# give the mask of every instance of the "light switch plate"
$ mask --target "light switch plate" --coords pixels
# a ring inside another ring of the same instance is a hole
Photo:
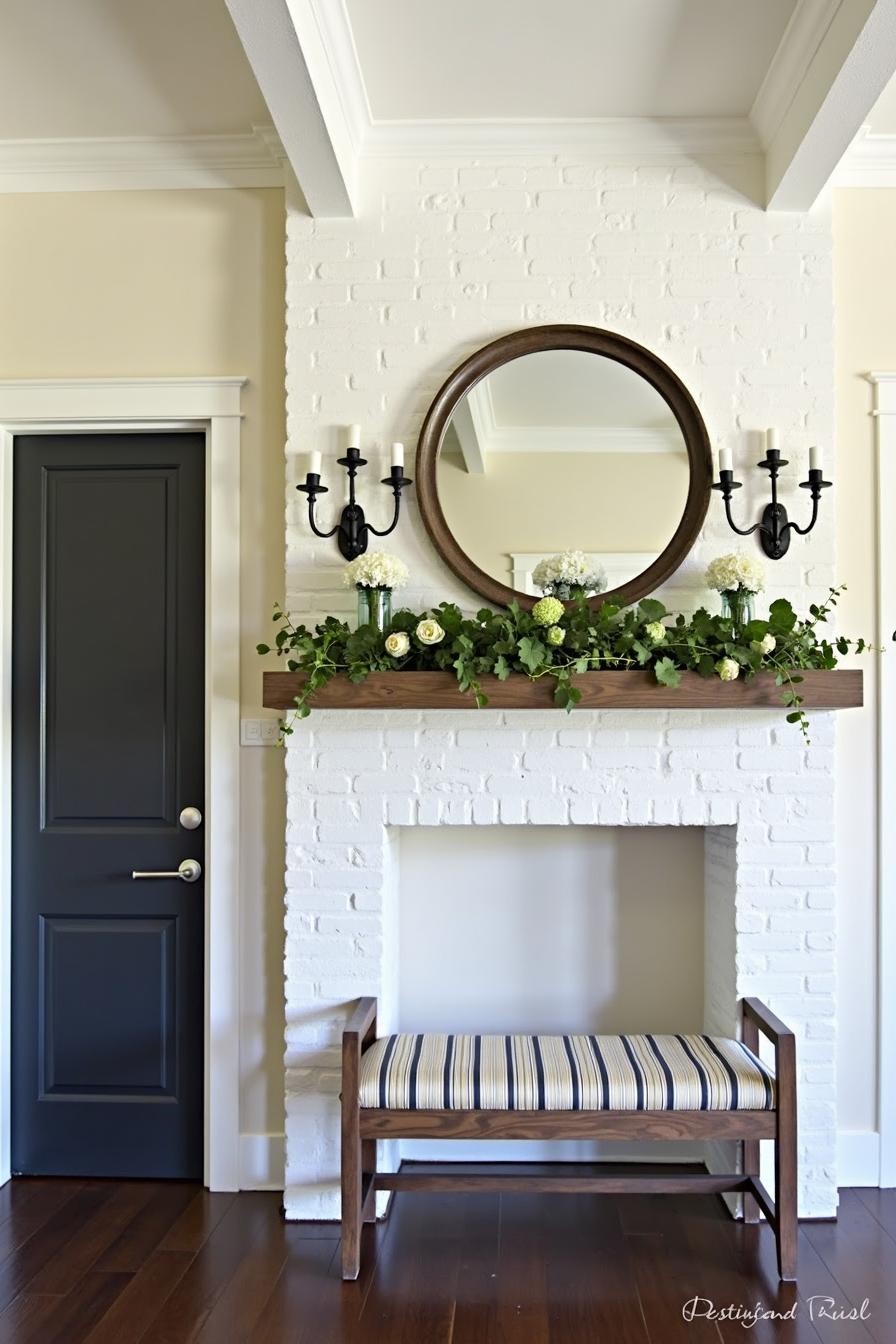
[[[280,736],[280,721],[268,718],[262,719],[241,719],[241,726],[240,745],[249,747],[276,746]]]

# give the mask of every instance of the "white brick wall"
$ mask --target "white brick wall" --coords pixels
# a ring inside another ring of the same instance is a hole
[[[359,494],[374,523],[387,515],[388,492],[377,484],[392,439],[414,444],[429,400],[448,373],[478,346],[510,329],[569,320],[610,327],[648,345],[676,370],[696,397],[715,447],[730,445],[747,482],[737,502],[744,514],[760,504],[755,431],[775,423],[790,458],[783,497],[799,511],[805,494],[792,488],[813,441],[831,458],[833,377],[829,219],[763,214],[748,199],[752,167],[611,166],[544,157],[525,163],[386,161],[370,168],[362,215],[355,221],[310,220],[294,207],[288,217],[287,343],[288,351],[287,604],[299,618],[352,610],[335,544],[311,537],[295,487],[311,447],[335,459],[341,425],[361,421],[369,466]],[[729,1030],[737,996],[760,993],[800,1032],[801,1212],[809,1217],[834,1211],[834,886],[830,716],[815,715],[812,752],[778,716],[643,712],[605,714],[483,713],[319,713],[295,733],[288,752],[287,975],[287,1212],[290,1217],[336,1217],[338,1038],[347,1000],[377,992],[393,1019],[396,890],[390,827],[418,824],[607,824],[707,826],[707,1023]],[[445,599],[480,604],[433,555],[410,494],[399,531],[385,543],[412,566],[408,603],[419,607]],[[832,511],[826,510],[816,531],[773,567],[774,590],[804,605],[834,580]],[[714,496],[704,533],[685,569],[685,582],[696,583],[705,558],[735,544]]]

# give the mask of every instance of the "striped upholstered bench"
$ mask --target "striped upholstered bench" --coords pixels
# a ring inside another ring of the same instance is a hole
[[[376,1190],[541,1190],[591,1192],[744,1192],[744,1218],[755,1222],[761,1207],[775,1230],[780,1278],[793,1279],[796,1271],[796,1140],[794,1035],[756,999],[743,1000],[741,1040],[700,1035],[534,1036],[402,1034],[376,1038],[376,1000],[362,999],[343,1036],[342,1153],[343,1278],[358,1277],[362,1222],[373,1218]],[[382,1173],[376,1171],[376,1139],[402,1138],[578,1139],[738,1139],[743,1145],[742,1172],[725,1174],[568,1176]],[[759,1180],[759,1141],[765,1137],[775,1142],[776,1202]],[[770,1069],[758,1055],[759,1030],[774,1042],[776,1068]]]

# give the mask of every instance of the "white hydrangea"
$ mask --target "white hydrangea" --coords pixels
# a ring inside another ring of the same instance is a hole
[[[740,672],[739,664],[733,659],[725,657],[719,660],[715,665],[718,676],[723,681],[733,681],[738,679]]]
[[[407,566],[398,557],[382,552],[371,551],[358,557],[347,564],[343,572],[343,583],[348,586],[395,589],[403,586],[408,582],[409,574]]]
[[[765,568],[758,559],[740,552],[735,552],[715,558],[707,567],[705,578],[708,587],[721,592],[732,591],[740,589],[752,593],[762,592],[765,586]]]
[[[604,591],[607,585],[607,576],[601,566],[590,560],[580,550],[567,550],[541,560],[532,571],[533,582],[544,593],[567,601],[575,590],[582,590],[586,595]]]

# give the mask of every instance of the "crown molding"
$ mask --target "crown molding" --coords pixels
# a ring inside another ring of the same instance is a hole
[[[592,154],[607,158],[650,157],[677,158],[697,155],[731,157],[760,153],[761,147],[755,130],[747,117],[690,118],[486,119],[376,120],[372,114],[345,0],[308,0],[351,138],[359,159],[398,157],[465,157],[484,154],[522,155],[534,152]]]
[[[737,157],[761,153],[760,141],[747,117],[700,118],[526,119],[395,121],[372,121],[362,136],[363,158],[412,156],[417,158],[571,152],[609,158]]]
[[[885,188],[896,188],[896,135],[875,135],[868,132],[866,128],[865,132],[856,139],[839,165],[832,180],[832,185],[836,187]]]
[[[285,153],[273,127],[260,125],[245,134],[171,137],[135,137],[15,140],[0,141],[0,193],[13,193],[284,186]]]
[[[752,106],[749,117],[763,147],[767,148],[776,135],[816,53],[844,0],[798,0]]]

